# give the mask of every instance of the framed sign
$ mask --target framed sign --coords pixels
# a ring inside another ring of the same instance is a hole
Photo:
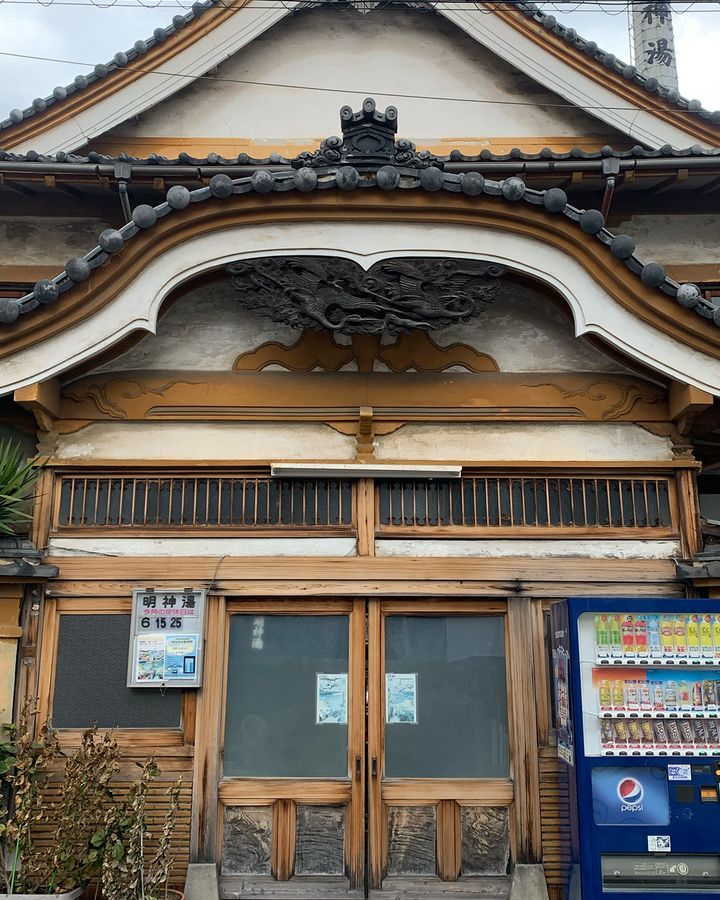
[[[189,588],[178,590],[162,591],[147,588],[133,590],[133,597],[127,687],[191,688],[200,687],[202,682],[202,663],[206,591]]]

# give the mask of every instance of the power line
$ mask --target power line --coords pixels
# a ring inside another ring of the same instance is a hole
[[[480,98],[416,94],[410,94],[382,89],[358,88],[347,88],[230,78],[211,75],[198,75],[177,73],[126,65],[123,70],[183,79],[187,81],[206,80],[216,83],[225,83],[313,92],[320,92],[346,95],[378,96],[409,100],[417,100],[447,103],[452,102],[492,105],[549,108],[639,112],[636,107],[625,106],[583,105],[575,103],[549,103],[500,99],[495,100]],[[4,51],[0,51],[0,56],[92,68],[92,64],[80,61],[46,57]],[[664,111],[666,107],[654,106],[651,110]]]

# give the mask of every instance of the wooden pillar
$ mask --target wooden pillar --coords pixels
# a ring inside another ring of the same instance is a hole
[[[507,629],[507,642],[510,703],[509,708],[509,734],[514,796],[511,817],[515,863],[536,863],[541,861],[541,819],[537,736],[538,732],[535,684],[536,651],[535,628],[537,621],[532,599],[523,597],[508,598]]]
[[[373,479],[362,478],[358,480],[356,487],[356,508],[358,543],[358,556],[375,556],[375,504],[374,483]]]
[[[680,533],[683,557],[690,560],[702,547],[702,538],[699,517],[699,506],[696,471],[692,469],[678,469],[675,477]]]
[[[197,694],[192,812],[190,844],[190,863],[215,863],[218,822],[218,785],[222,773],[221,750],[223,737],[220,730],[224,692],[225,602],[225,598],[209,596],[208,602],[204,657],[205,663],[203,685]]]

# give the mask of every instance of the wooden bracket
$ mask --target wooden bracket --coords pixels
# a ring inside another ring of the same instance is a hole
[[[60,418],[60,385],[56,377],[46,381],[40,382],[21,388],[16,389],[14,393],[14,399],[19,405],[32,412],[41,431],[50,432],[55,429],[55,421]]]
[[[698,414],[714,404],[714,395],[695,387],[677,382],[672,382],[669,389],[668,404],[670,417],[675,422],[678,433],[683,436],[689,435],[695,418]]]
[[[374,440],[373,411],[372,407],[366,406],[359,407],[358,424],[356,435],[356,455],[358,459],[366,459],[374,457]]]

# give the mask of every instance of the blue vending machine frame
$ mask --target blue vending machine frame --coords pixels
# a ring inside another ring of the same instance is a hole
[[[720,659],[649,659],[649,655],[588,660],[588,616],[583,620],[581,640],[580,619],[585,614],[625,614],[626,620],[658,616],[720,615],[720,602],[702,599],[602,598],[570,598],[553,611],[551,635],[558,751],[571,787],[570,820],[568,857],[579,864],[580,877],[566,895],[585,900],[696,900],[700,896],[720,896],[720,749],[703,748],[700,740],[689,754],[685,743],[658,749],[662,744],[611,748],[601,742],[620,717],[637,732],[644,717],[647,736],[647,721],[664,720],[668,733],[677,734],[683,722],[682,712],[637,710],[618,713],[603,712],[596,683],[602,680],[607,695],[607,684],[600,671],[628,673],[642,669],[652,674],[646,681],[621,681],[623,685],[643,685],[643,696],[651,689],[673,691],[666,681],[676,673],[675,684],[698,684],[690,677],[704,675],[701,684],[720,679]],[[713,720],[720,728],[720,695],[716,712],[687,712],[684,721]],[[603,884],[602,859],[605,855],[607,883]],[[707,740],[710,726],[701,725]],[[605,715],[605,732],[600,730]]]

